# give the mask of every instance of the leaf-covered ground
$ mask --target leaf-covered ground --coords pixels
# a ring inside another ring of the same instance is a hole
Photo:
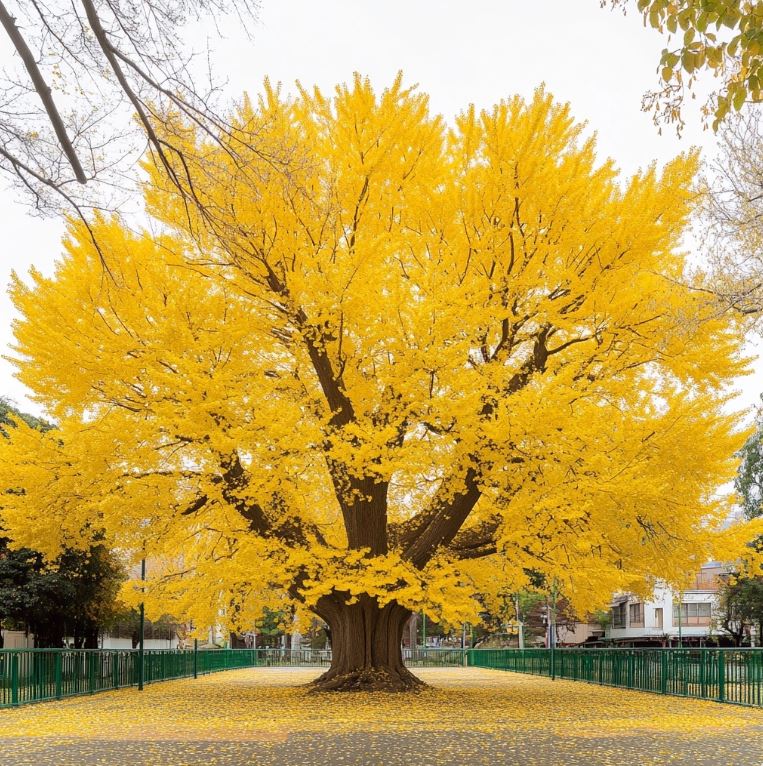
[[[224,672],[202,678],[151,685],[142,694],[133,689],[0,711],[0,761],[15,766],[243,766],[409,766],[554,765],[574,766],[684,764],[695,766],[761,766],[763,762],[763,710],[661,696],[489,670],[469,669],[420,669],[415,672],[434,687],[416,695],[361,694],[309,695],[301,685],[317,675],[315,669],[261,669]]]

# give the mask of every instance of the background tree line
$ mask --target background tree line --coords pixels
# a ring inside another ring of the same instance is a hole
[[[755,631],[759,646],[763,640],[763,573],[757,568],[746,566],[742,562],[736,571],[732,573],[719,591],[719,606],[717,623],[732,639],[737,646],[749,640],[751,629]],[[756,428],[740,452],[740,465],[735,487],[739,495],[742,509],[747,519],[763,516],[763,413],[759,413]],[[750,542],[750,547],[760,550],[763,545],[763,537]]]
[[[49,562],[38,552],[29,548],[13,549],[0,528],[0,628],[22,630],[34,634],[36,647],[61,647],[69,637],[77,648],[97,648],[100,631],[117,621],[129,619],[131,613],[118,601],[118,590],[127,575],[117,556],[103,545],[94,545],[88,551],[67,550],[55,561]],[[32,427],[42,430],[53,429],[52,425],[46,421],[19,411],[0,398],[0,431],[4,438],[16,419],[21,419]],[[0,649],[3,645],[2,631],[0,631]]]

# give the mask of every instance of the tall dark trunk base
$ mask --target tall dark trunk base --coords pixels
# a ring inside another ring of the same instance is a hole
[[[405,667],[394,669],[379,667],[351,671],[343,674],[332,674],[330,670],[311,683],[311,692],[409,692],[420,691],[428,685],[415,676]]]
[[[359,691],[412,692],[425,688],[426,684],[411,673],[404,665],[402,659],[401,643],[404,627],[410,615],[410,611],[393,602],[382,607],[370,596],[360,596],[356,604],[346,604],[347,594],[333,594],[322,599],[316,607],[316,613],[329,624],[332,648],[332,664],[328,671],[311,683],[311,690],[317,692],[348,692]]]

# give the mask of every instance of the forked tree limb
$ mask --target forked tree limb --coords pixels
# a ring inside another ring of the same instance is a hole
[[[497,547],[495,539],[501,524],[501,520],[497,515],[483,522],[467,529],[462,529],[447,547],[446,551],[459,559],[468,559],[479,558],[497,553]]]
[[[241,492],[249,485],[250,477],[238,456],[235,452],[222,461],[222,474],[210,478],[211,484],[222,485],[221,493],[224,500],[246,521],[248,531],[264,538],[276,539],[288,545],[309,545],[311,536],[321,545],[327,545],[325,538],[317,525],[303,522],[289,513],[284,499],[280,494],[274,493],[272,499],[272,508],[268,510],[260,503],[242,497]],[[203,510],[209,502],[207,493],[201,493],[180,512],[182,516],[191,516]]]
[[[335,497],[341,510],[349,547],[353,549],[368,549],[372,555],[385,554],[389,549],[387,522],[387,494],[389,482],[373,476],[354,476],[348,469],[344,462],[333,456],[333,437],[340,434],[342,428],[357,420],[353,404],[345,388],[341,373],[337,371],[329,355],[328,348],[331,338],[328,331],[312,322],[303,308],[295,305],[286,283],[263,257],[267,285],[283,305],[285,315],[298,330],[330,414],[322,446]],[[402,441],[404,434],[397,433],[397,437]]]
[[[453,476],[443,481],[430,506],[419,515],[408,522],[408,528],[401,537],[404,558],[410,561],[418,568],[424,567],[440,547],[447,547],[457,535],[482,495],[482,491],[479,485],[480,472],[475,457],[471,457],[459,476]],[[530,381],[534,373],[544,371],[549,354],[547,343],[554,330],[547,326],[540,329],[535,338],[531,355],[518,371],[510,378],[500,395],[509,396],[523,389]],[[480,416],[484,418],[492,415],[497,404],[489,400],[483,405]],[[459,484],[464,488],[454,493],[453,484]]]

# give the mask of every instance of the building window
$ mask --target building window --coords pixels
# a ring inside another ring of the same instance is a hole
[[[680,621],[679,618],[679,604],[674,602],[673,605],[673,618],[674,626],[678,626],[679,622],[683,626],[706,626],[710,624],[711,616],[711,604],[707,603],[684,603],[680,604]]]
[[[629,623],[631,627],[644,627],[644,607],[642,603],[629,604]]]
[[[612,609],[612,628],[626,628],[626,603],[616,605]]]

